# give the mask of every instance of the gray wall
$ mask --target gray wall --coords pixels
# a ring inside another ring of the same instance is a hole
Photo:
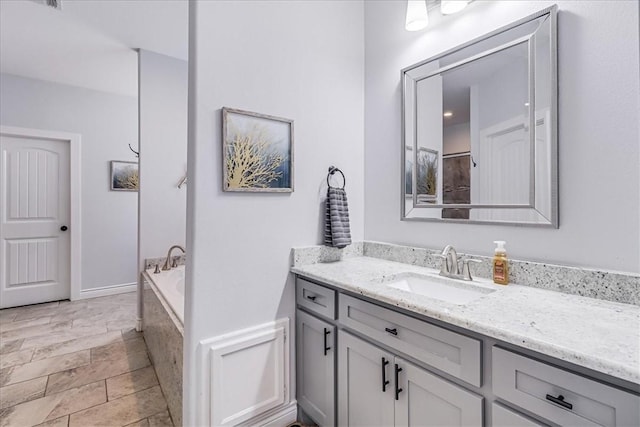
[[[5,74],[0,74],[0,124],[5,125],[76,133],[81,135],[82,183],[82,273],[81,290],[136,282],[137,214],[137,192],[114,192],[109,190],[110,160],[136,161],[135,155],[129,150],[128,144],[137,147],[137,98],[129,97]]]
[[[185,425],[192,425],[197,396],[196,348],[199,340],[285,317],[294,318],[293,281],[289,274],[290,247],[320,243],[327,169],[331,164],[340,167],[346,175],[351,217],[351,229],[354,240],[363,239],[364,113],[364,35],[362,2],[324,1],[313,2],[305,1],[266,2],[191,2],[190,39],[192,43],[190,57],[189,169],[187,237],[190,253],[188,260],[185,321]],[[223,106],[258,112],[293,119],[295,140],[295,192],[290,194],[226,193],[222,191],[221,151],[221,111]],[[294,396],[294,376],[292,372],[290,394]]]
[[[365,107],[365,235],[367,239],[434,248],[452,244],[461,251],[486,255],[492,254],[493,240],[506,240],[509,255],[513,258],[632,272],[640,272],[640,192],[639,95],[640,90],[639,41],[639,4],[635,1],[537,1],[473,2],[463,13],[441,19],[433,12],[430,28],[421,32],[406,32],[403,26],[406,2],[394,1],[365,1],[366,52]],[[555,3],[559,5],[559,131],[560,225],[559,230],[506,226],[404,222],[400,221],[400,78],[401,69],[484,34]]]
[[[186,238],[186,187],[176,188],[180,180],[186,173],[187,151],[187,116],[188,62],[145,50],[140,50],[139,57],[140,147],[140,173],[141,187],[139,203],[140,220],[139,225],[140,265],[142,266],[145,258],[155,258],[164,256],[171,245],[178,244],[184,247]]]

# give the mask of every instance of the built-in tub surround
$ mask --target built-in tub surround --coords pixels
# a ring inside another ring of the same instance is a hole
[[[182,384],[183,348],[184,278],[184,265],[154,275],[155,263],[150,263],[154,266],[142,274],[145,280],[144,303],[143,332],[159,382],[166,399],[172,417],[176,425],[182,425]]]
[[[399,274],[438,274],[436,269],[423,267],[429,262],[439,266],[432,250],[364,242],[362,255],[353,252],[344,254],[342,261],[336,261],[336,253],[328,248],[294,249],[292,273],[392,305],[518,346],[550,356],[634,384],[640,384],[640,344],[637,339],[640,328],[640,309],[637,305],[612,302],[514,284],[506,286],[495,285],[497,290],[461,306],[388,286],[388,279]],[[638,286],[638,276],[625,276],[628,286]],[[534,265],[532,274],[537,274],[544,265]],[[563,276],[553,276],[553,280],[563,280]],[[483,267],[474,275],[482,275]],[[525,274],[522,270],[515,280]],[[382,255],[395,260],[382,259]],[[563,272],[564,267],[554,267]],[[550,280],[542,276],[538,280]],[[328,258],[333,262],[322,262]]]

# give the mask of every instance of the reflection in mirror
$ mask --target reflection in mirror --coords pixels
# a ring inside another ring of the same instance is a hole
[[[557,226],[557,200],[555,118],[555,6],[475,42],[403,70],[403,148],[403,219],[465,220]]]

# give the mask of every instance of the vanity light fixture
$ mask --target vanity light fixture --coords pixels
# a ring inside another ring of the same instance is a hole
[[[470,0],[442,0],[440,7],[442,15],[447,15],[454,14],[461,11],[466,7]]]
[[[443,113],[443,115],[445,118],[449,118],[453,116],[453,113],[451,111],[447,111]]]
[[[407,31],[418,31],[423,29],[427,27],[428,23],[428,16],[426,0],[407,0],[407,6],[405,26]]]

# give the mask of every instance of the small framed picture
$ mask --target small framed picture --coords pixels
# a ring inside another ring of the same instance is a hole
[[[293,152],[294,148],[293,125],[293,120],[224,107],[222,111],[223,171],[223,191],[252,192],[294,192],[294,175]]]
[[[139,191],[139,175],[138,164],[137,162],[117,161],[111,161],[110,188],[113,191]]]

